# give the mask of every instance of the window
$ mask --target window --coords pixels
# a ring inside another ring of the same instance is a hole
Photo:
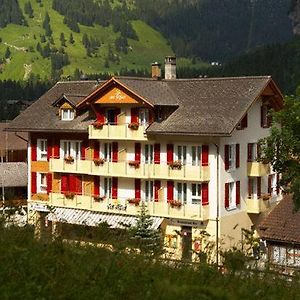
[[[67,108],[69,109],[62,109],[61,112],[61,120],[66,121],[73,120],[75,115],[74,109]]]
[[[149,122],[149,110],[147,109],[141,108],[139,111],[139,121],[140,125],[147,125]]]
[[[229,145],[228,159],[228,163],[229,169],[231,169],[235,168],[235,147],[236,149],[235,145]]]
[[[37,160],[47,160],[47,140],[45,139],[38,139],[37,142]]]
[[[176,196],[177,194],[176,200],[180,201],[182,203],[186,204],[187,202],[187,184],[185,183],[177,183]]]
[[[259,199],[261,196],[261,177],[252,177],[254,178],[249,177],[248,180],[248,197],[254,199]]]
[[[154,146],[149,144],[146,144],[144,147],[144,162],[147,164],[151,164],[153,163],[154,153]]]
[[[248,143],[248,162],[256,162],[260,156],[260,145],[256,143]]]
[[[201,202],[201,184],[191,184],[191,190],[192,194],[191,201],[192,199],[192,204],[200,204]]]
[[[61,140],[61,157],[68,157],[70,156],[74,158],[75,159],[80,159],[81,155],[81,141],[75,141]]]
[[[176,160],[181,161],[181,162],[184,166],[186,164],[187,154],[187,147],[185,146],[178,145],[176,148],[176,152],[175,154]]]
[[[104,159],[108,162],[111,162],[112,160],[112,143],[104,143],[103,146],[102,151],[102,155]]]
[[[269,105],[265,104],[261,106],[261,127],[265,128],[269,128],[271,125],[271,118],[270,111],[271,107]]]
[[[47,174],[45,173],[37,173],[37,193],[47,193]]]
[[[230,183],[229,184],[229,209],[231,209],[236,208],[235,193],[234,187],[234,183],[232,182]]]
[[[104,178],[103,196],[104,196],[110,199],[112,198],[112,178]]]
[[[154,185],[153,181],[145,181],[145,200],[148,201],[152,201],[154,198]]]
[[[270,196],[275,196],[277,193],[277,189],[276,174],[270,174],[268,178],[268,193],[272,195]]]
[[[193,166],[200,166],[201,164],[201,147],[199,146],[192,146],[191,149],[192,165]]]

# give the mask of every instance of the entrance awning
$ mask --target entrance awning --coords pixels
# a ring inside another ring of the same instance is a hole
[[[97,226],[101,223],[105,222],[112,228],[126,228],[126,226],[136,226],[137,217],[130,215],[123,215],[112,213],[104,213],[84,210],[67,208],[56,207],[48,214],[47,219],[51,221],[80,225],[90,226],[94,227]],[[159,217],[150,217],[153,221],[151,228],[156,230],[162,224],[163,218]]]

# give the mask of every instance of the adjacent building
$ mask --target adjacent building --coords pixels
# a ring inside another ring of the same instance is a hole
[[[242,228],[250,228],[256,225],[260,216],[281,198],[281,192],[277,187],[278,177],[269,166],[256,161],[260,154],[259,140],[269,135],[270,119],[268,113],[270,109],[278,110],[282,109],[283,97],[273,80],[269,76],[258,77],[176,79],[176,58],[167,56],[165,63],[165,79],[161,78],[160,64],[152,64],[152,78],[114,77],[104,82],[94,81],[59,82],[14,120],[9,127],[9,131],[23,131],[29,133],[28,153],[29,160],[28,185],[28,204],[29,214],[34,217],[48,214],[46,224],[72,224],[92,227],[105,220],[113,229],[123,223],[132,224],[135,220],[134,216],[138,214],[141,202],[145,203],[154,222],[153,228],[161,227],[164,233],[167,248],[175,254],[190,258],[192,250],[199,251],[204,247],[203,235],[225,247],[236,245],[242,240]]]

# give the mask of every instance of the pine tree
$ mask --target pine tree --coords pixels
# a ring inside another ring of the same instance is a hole
[[[69,42],[70,44],[74,44],[75,40],[74,42],[73,34],[71,33],[70,33]]]
[[[46,37],[47,36],[51,36],[52,34],[52,30],[50,24],[50,17],[47,11],[43,22],[43,27],[45,30]]]
[[[29,1],[30,2],[26,2],[24,6],[24,12],[31,18],[33,18],[34,17],[33,12],[32,5],[31,7],[31,2]]]
[[[6,48],[5,57],[7,59],[9,59],[11,55],[11,51],[10,51],[9,47]]]
[[[144,202],[142,202],[139,215],[138,214],[136,225],[130,229],[130,233],[132,237],[136,242],[138,247],[142,254],[149,255],[157,255],[162,254],[163,250],[163,246],[162,237],[160,231],[152,228],[153,220],[150,215],[149,215]]]
[[[60,36],[61,45],[62,47],[66,47],[66,43],[64,42],[66,42],[65,38],[64,33],[61,33]]]

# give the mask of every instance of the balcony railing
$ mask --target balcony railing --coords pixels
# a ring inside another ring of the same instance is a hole
[[[265,195],[264,195],[259,198],[255,198],[253,197],[246,200],[247,209],[247,213],[259,214],[260,213],[264,212],[270,208],[271,204],[271,196]]]
[[[89,139],[102,139],[123,140],[146,141],[147,139],[146,134],[145,136],[145,131],[149,124],[145,125],[128,123],[118,124],[102,124],[98,125],[94,123],[94,125],[89,125]]]
[[[106,161],[98,162],[91,160],[75,160],[72,162],[67,162],[63,159],[56,159],[52,158],[50,161],[50,172],[75,173],[103,176],[125,177],[130,178],[160,179],[185,180],[206,181],[210,181],[210,171],[209,166],[195,166],[188,164],[180,166],[180,168],[175,169],[165,163],[157,164],[152,163],[148,164],[144,163],[134,164],[134,162],[128,161],[110,162]]]
[[[129,199],[116,199],[102,198],[100,199],[91,195],[75,195],[71,198],[66,197],[64,194],[54,193],[50,193],[50,198],[49,205],[61,207],[83,209],[102,212],[132,215],[138,215],[142,201],[134,201],[131,204]],[[176,217],[184,219],[203,221],[208,220],[209,216],[209,205],[203,206],[200,204],[185,204],[183,203],[179,206],[173,206],[172,204],[162,200],[157,201],[159,202],[151,201],[143,201],[145,204],[149,214],[154,216],[167,217]]]
[[[264,164],[260,162],[248,162],[247,165],[247,176],[254,177],[259,177],[264,176],[270,173],[270,168],[269,164]]]

